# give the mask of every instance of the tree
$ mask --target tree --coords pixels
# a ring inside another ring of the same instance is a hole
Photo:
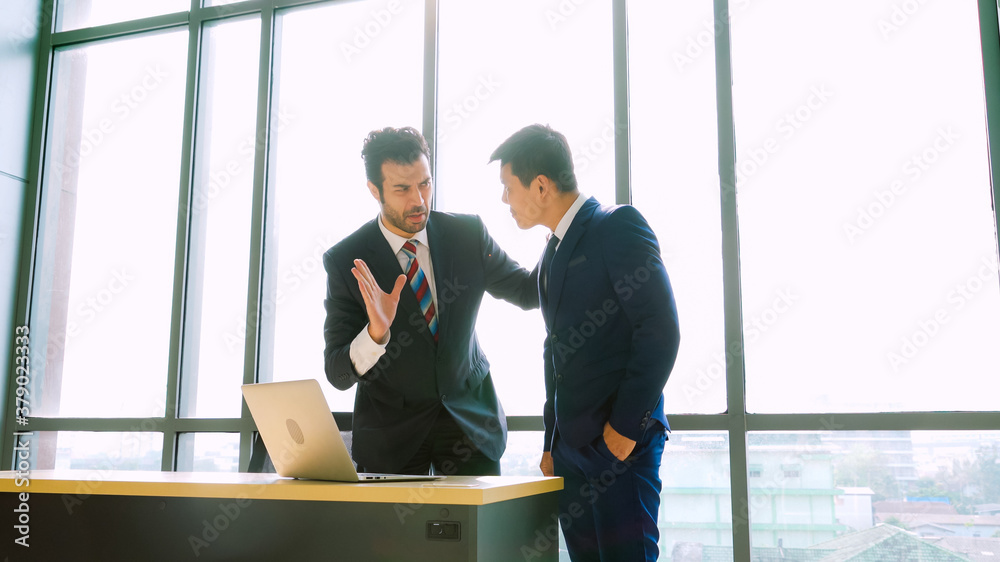
[[[867,446],[856,446],[835,465],[835,481],[837,486],[870,487],[874,493],[873,500],[877,501],[899,497],[899,484],[888,467],[888,462],[883,454]]]

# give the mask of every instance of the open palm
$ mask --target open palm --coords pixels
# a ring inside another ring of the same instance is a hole
[[[401,274],[397,278],[391,293],[385,293],[379,286],[367,265],[363,260],[355,259],[352,273],[358,281],[360,291],[364,300],[369,321],[369,334],[376,343],[383,344],[395,316],[402,288],[406,283],[406,276]]]

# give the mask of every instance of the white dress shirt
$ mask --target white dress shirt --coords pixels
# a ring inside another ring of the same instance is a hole
[[[405,238],[388,230],[379,216],[376,221],[382,233],[398,260],[401,272],[405,273],[410,258],[402,250],[403,245],[410,240],[419,242],[416,246],[416,255],[418,263],[428,282],[432,300],[437,311],[436,287],[433,271],[433,266],[428,245],[426,227],[409,238]],[[391,333],[387,333],[386,343],[380,344],[374,341],[369,334],[367,323],[352,342],[350,349],[350,357],[357,373],[362,376],[374,366],[385,352]],[[407,284],[402,291],[412,291]]]
[[[567,232],[572,222],[579,211],[588,198],[585,194],[580,193],[576,199],[566,211],[553,232],[553,235],[557,236],[559,240],[556,246],[557,251],[559,246],[565,238]]]

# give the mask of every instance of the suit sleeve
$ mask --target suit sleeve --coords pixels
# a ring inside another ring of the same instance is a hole
[[[506,254],[489,234],[481,218],[477,217],[480,236],[486,284],[486,291],[495,297],[511,303],[525,310],[539,309],[539,301],[537,269],[529,272]]]
[[[341,390],[347,390],[361,379],[354,367],[350,357],[350,348],[353,340],[367,324],[367,312],[352,293],[352,288],[356,290],[356,281],[350,274],[350,267],[339,267],[332,252],[327,252],[323,258],[324,266],[327,272],[327,291],[324,305],[326,312],[324,327],[325,348],[324,353],[324,363],[326,376],[333,386]]]
[[[632,206],[623,206],[614,211],[604,222],[602,236],[604,257],[615,293],[630,325],[632,334],[629,359],[612,406],[610,421],[613,428],[621,434],[633,440],[641,438],[645,425],[661,396],[678,352],[680,336],[677,312],[672,290],[655,235],[639,212]]]

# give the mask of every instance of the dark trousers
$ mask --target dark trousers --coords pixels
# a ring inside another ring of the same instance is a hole
[[[398,473],[407,474],[468,475],[480,476],[485,475],[500,475],[500,461],[490,459],[481,452],[475,442],[464,433],[447,410],[441,408],[430,432],[414,455]],[[358,467],[359,472],[368,472],[372,471]]]
[[[655,561],[659,555],[657,519],[662,485],[659,472],[666,436],[664,428],[657,423],[647,430],[629,458],[619,461],[608,449],[602,437],[579,449],[568,447],[559,436],[557,427],[552,450],[555,476],[564,477],[564,487],[559,496],[559,520],[572,561]]]

